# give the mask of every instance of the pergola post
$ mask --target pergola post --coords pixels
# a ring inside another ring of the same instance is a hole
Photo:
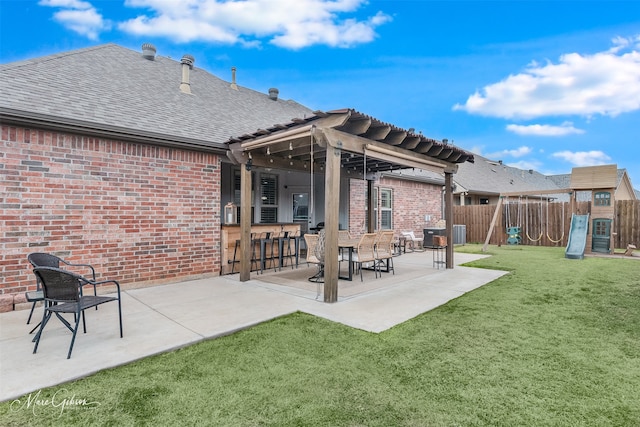
[[[241,282],[248,281],[250,277],[252,241],[251,240],[251,224],[252,220],[251,213],[251,204],[252,206],[251,195],[252,180],[251,173],[251,160],[246,164],[241,166],[240,170],[241,186],[241,204],[240,227],[240,273],[239,278]]]
[[[338,282],[339,270],[338,255],[339,251],[338,244],[339,211],[340,189],[341,161],[341,149],[327,143],[326,152],[325,177],[325,232],[326,238],[324,268],[324,302],[332,303],[338,301]]]
[[[446,252],[446,269],[453,269],[454,265],[453,227],[453,173],[445,171],[445,210],[446,232],[447,243]]]

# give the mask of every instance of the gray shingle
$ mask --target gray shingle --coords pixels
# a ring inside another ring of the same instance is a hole
[[[181,93],[182,64],[178,61],[157,55],[153,61],[144,58],[142,54],[114,44],[97,46],[0,66],[0,108],[17,110],[56,117],[60,119],[86,122],[96,126],[117,127],[144,133],[151,132],[171,137],[194,139],[205,145],[224,147],[224,142],[231,137],[312,114],[312,110],[298,103],[288,100],[271,100],[268,95],[240,86],[235,90],[225,81],[197,67],[197,59],[190,73],[191,94]]]
[[[532,170],[525,170],[512,167],[488,159],[478,155],[474,155],[475,159],[475,163],[463,163],[459,165],[458,171],[454,176],[454,181],[468,191],[475,193],[494,194],[520,192],[538,190],[542,192],[556,190],[560,188],[555,182],[544,175]]]

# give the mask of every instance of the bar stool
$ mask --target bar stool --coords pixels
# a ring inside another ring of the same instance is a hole
[[[251,233],[251,252],[252,250],[251,259],[251,265],[250,270],[254,270],[253,269],[254,262],[256,265],[255,272],[261,271],[261,255],[262,251],[261,250],[261,233]]]
[[[234,272],[236,262],[238,262],[240,261],[236,259],[238,249],[240,246],[240,241],[238,238],[235,242],[234,252],[232,261],[228,261],[232,263],[232,267],[231,274],[235,273]]]
[[[283,257],[282,258],[283,252],[284,242],[287,234],[284,230],[280,232],[276,233],[272,239],[271,246],[271,252],[273,260],[272,265],[275,271],[282,267]],[[276,253],[276,249],[277,251],[278,265],[275,265]]]
[[[274,261],[274,253],[273,249],[274,241],[272,232],[263,232],[260,236],[260,271],[262,274],[266,267],[267,260],[271,262],[271,266],[269,268],[273,267]],[[269,253],[267,253],[267,249],[269,249]]]
[[[253,266],[256,265],[255,271],[261,270],[259,267],[258,263],[261,262],[261,258],[258,257],[256,247],[261,248],[261,233],[251,233],[251,260],[250,271],[254,270]],[[240,262],[237,256],[238,250],[240,246],[240,241],[238,238],[235,242],[233,260],[228,261],[232,263],[232,267],[231,274],[235,273],[235,265]]]
[[[280,244],[279,248],[280,252],[280,270],[285,264],[286,259],[288,259],[292,269],[294,268],[294,264],[295,248],[293,253],[292,251],[292,241],[293,239],[294,247],[297,246],[295,239],[295,232],[291,232],[285,231],[280,239]]]

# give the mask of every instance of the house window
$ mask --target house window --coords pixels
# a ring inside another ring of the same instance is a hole
[[[392,190],[381,188],[380,191],[380,229],[392,229],[392,220],[393,216],[392,205]]]
[[[261,197],[260,220],[261,223],[273,223],[277,222],[278,214],[278,179],[277,175],[267,174],[261,174],[260,179],[260,193]]]
[[[597,206],[610,206],[611,204],[611,193],[609,192],[596,192],[594,198],[594,205]]]
[[[479,204],[484,205],[488,205],[489,203],[489,199],[487,198],[480,198],[479,200]]]
[[[233,201],[237,208],[237,218],[239,223],[241,216],[241,179],[240,170],[234,170],[233,185]],[[255,178],[255,174],[252,173],[252,178],[251,183],[252,187],[251,194],[251,198],[252,204],[251,213],[252,219],[254,216],[253,197],[254,193],[253,189]]]

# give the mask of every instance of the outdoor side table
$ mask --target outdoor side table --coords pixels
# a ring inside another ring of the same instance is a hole
[[[446,250],[447,246],[445,245],[443,246],[432,246],[433,262],[433,268],[439,269],[441,268],[446,268]]]

